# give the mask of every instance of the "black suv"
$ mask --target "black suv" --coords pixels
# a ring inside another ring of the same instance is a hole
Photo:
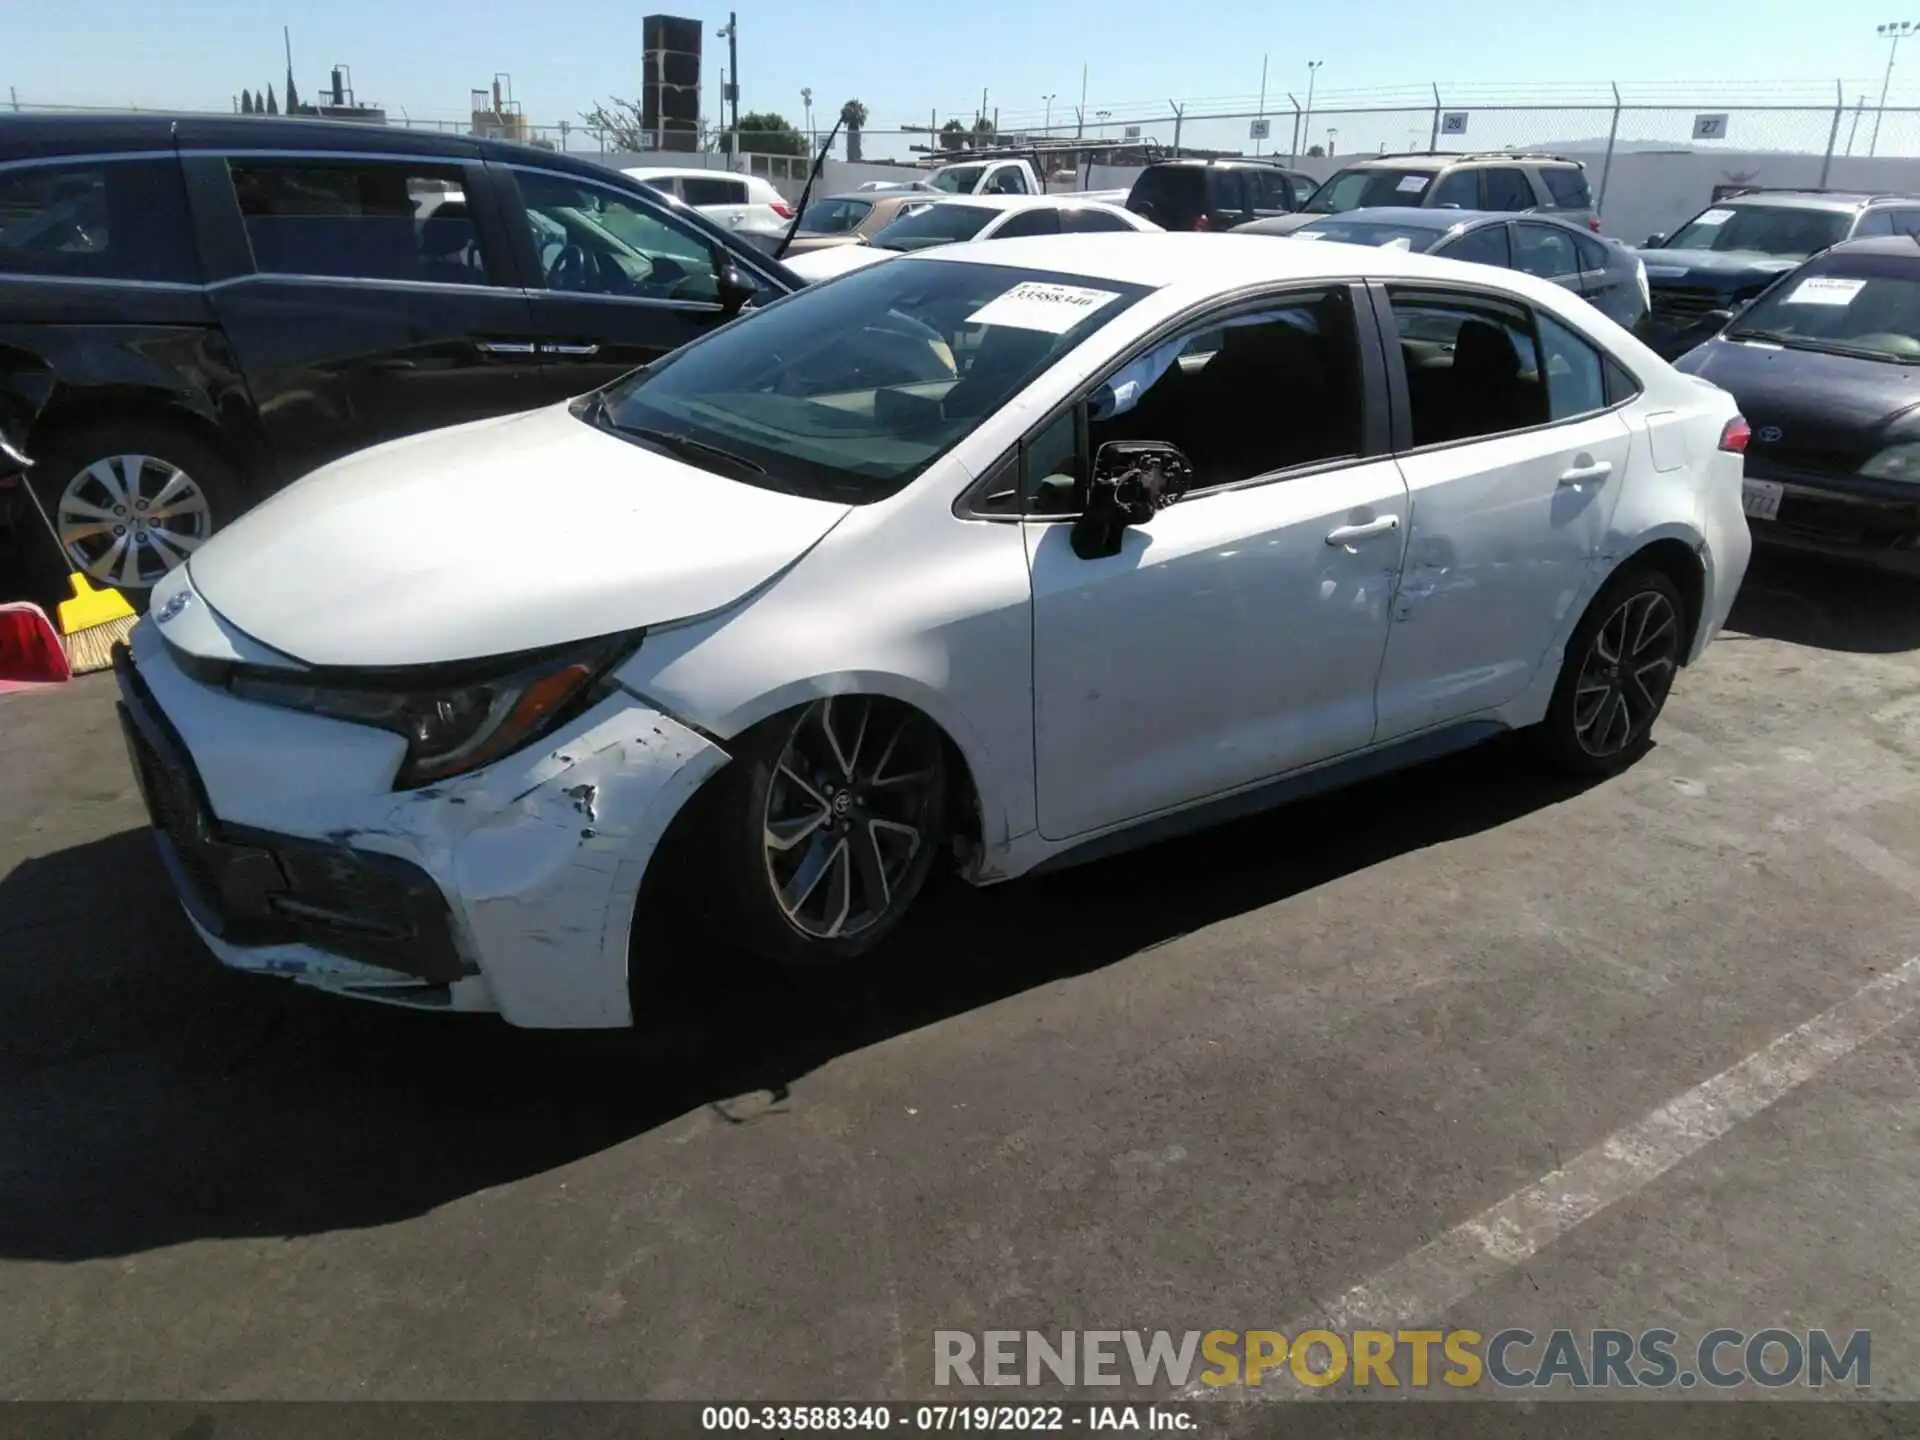
[[[1152,162],[1136,179],[1126,201],[1126,208],[1169,231],[1219,230],[1300,210],[1317,186],[1311,176],[1284,169],[1275,163],[1249,159],[1172,159]]]
[[[0,115],[0,388],[37,421],[25,439],[37,490],[55,515],[75,567],[122,589],[143,590],[253,501],[324,462],[383,440],[569,398],[681,346],[751,305],[800,289],[799,279],[683,204],[601,165],[536,148],[446,135],[299,119]],[[529,476],[528,503],[538,503],[538,476]]]
[[[1717,333],[1739,308],[1755,298],[1781,275],[1844,240],[1920,233],[1920,197],[1858,192],[1748,188],[1725,193],[1670,235],[1650,235],[1642,254],[1650,289],[1651,319],[1646,341],[1667,359],[1678,357]]]

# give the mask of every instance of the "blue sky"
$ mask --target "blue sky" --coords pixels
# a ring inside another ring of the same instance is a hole
[[[1044,95],[1054,93],[1054,123],[1070,117],[1087,66],[1089,108],[1112,108],[1114,126],[1150,102],[1235,97],[1249,110],[1268,54],[1270,103],[1283,108],[1287,89],[1304,95],[1307,59],[1322,59],[1319,94],[1425,86],[1579,82],[1632,81],[1783,81],[1798,95],[1830,95],[1835,76],[1876,99],[1887,47],[1872,32],[1884,15],[1855,0],[1608,0],[1596,5],[1439,5],[1430,0],[1375,0],[1281,8],[1251,0],[1217,0],[1205,11],[1159,0],[965,0],[937,6],[748,1],[739,8],[743,109],[776,109],[801,124],[800,87],[812,86],[817,114],[856,94],[870,107],[872,128],[975,110],[984,86],[1005,127],[1040,121]],[[128,0],[0,0],[0,102],[11,86],[24,102],[224,108],[241,86],[282,85],[281,24],[291,25],[299,84],[317,89],[331,63],[350,62],[359,96],[416,119],[461,117],[470,91],[505,70],[530,122],[571,120],[598,98],[639,92],[641,0],[571,0],[559,5],[500,0],[284,0],[279,6],[206,0],[137,5]],[[661,5],[707,21],[709,110],[715,98],[725,42],[712,38],[725,9]],[[1903,45],[1894,90],[1920,99],[1920,40]],[[1392,145],[1411,139],[1418,124],[1394,123]]]

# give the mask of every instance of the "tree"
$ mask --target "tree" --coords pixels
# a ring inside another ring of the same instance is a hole
[[[266,113],[270,115],[279,115],[279,109],[271,83],[267,89],[267,103]]]
[[[991,119],[983,115],[976,119],[972,128],[971,137],[973,148],[989,148],[994,144],[996,137],[995,127]]]
[[[1326,152],[1322,145],[1316,143],[1310,145],[1306,153],[1310,157],[1324,157]]]
[[[250,115],[257,113],[251,91],[244,88],[241,94],[241,114]]]
[[[291,66],[289,63],[286,78],[286,113],[290,115],[298,114],[300,107],[300,103]]]
[[[648,142],[652,139],[643,123],[641,106],[634,101],[612,96],[608,102],[595,106],[591,112],[581,112],[581,119],[590,131],[602,138],[608,149],[620,151],[641,151],[651,147]]]
[[[840,123],[846,132],[847,158],[850,163],[860,163],[862,156],[862,131],[867,122],[869,112],[864,104],[856,98],[844,103],[840,112]]]
[[[970,133],[968,127],[958,119],[951,119],[941,127],[938,136],[938,142],[941,149],[949,151],[956,151],[965,147]]]
[[[805,136],[783,117],[774,112],[750,112],[740,118],[738,153],[807,156],[808,148]],[[722,132],[720,147],[725,152],[733,153],[732,130]]]

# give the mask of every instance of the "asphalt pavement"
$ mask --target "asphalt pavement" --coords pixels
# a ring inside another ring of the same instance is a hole
[[[133,788],[105,677],[0,698],[0,1398],[854,1398],[932,1396],[935,1329],[1285,1329],[1317,1315],[1453,1327],[1871,1330],[1874,1394],[1920,1398],[1920,970],[1920,591],[1890,579],[1762,559],[1725,636],[1679,684],[1651,753],[1624,777],[1586,787],[1542,779],[1506,744],[1106,863],[984,891],[942,891],[886,966],[797,981],[703,953],[645,1035],[519,1033],[488,1017],[424,1017],[224,973],[200,948],[171,900]]]

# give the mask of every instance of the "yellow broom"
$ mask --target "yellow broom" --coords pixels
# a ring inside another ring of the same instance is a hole
[[[73,597],[57,605],[57,627],[61,634],[70,671],[77,675],[111,667],[113,646],[125,640],[139,618],[120,592],[111,588],[95,589],[79,571],[70,571],[67,578]],[[67,562],[67,549],[29,481],[23,473],[20,484],[54,544],[63,564]]]

